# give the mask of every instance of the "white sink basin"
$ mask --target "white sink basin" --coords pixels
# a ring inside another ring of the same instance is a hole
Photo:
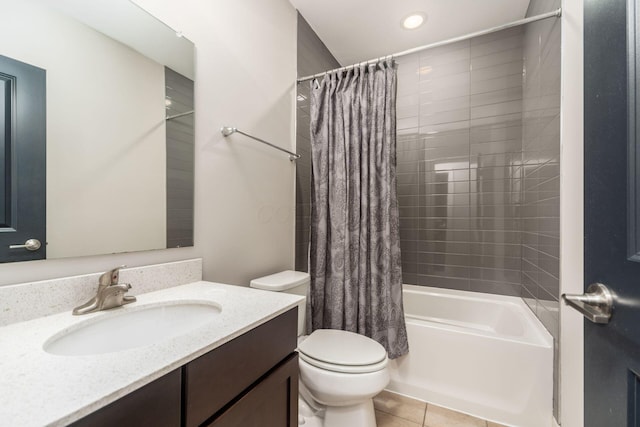
[[[119,308],[103,312],[104,315],[89,319],[51,337],[43,346],[46,352],[57,355],[76,356],[101,354],[115,352],[153,344],[188,333],[215,321],[221,311],[220,307],[211,303],[194,301],[182,301],[160,304],[137,306],[128,306],[126,310]]]

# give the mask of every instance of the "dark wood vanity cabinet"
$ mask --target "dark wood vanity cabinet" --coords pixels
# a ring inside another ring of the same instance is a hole
[[[295,351],[297,336],[297,308],[296,308],[254,329],[210,352],[192,361],[183,368],[185,427],[197,427],[208,421],[241,395],[247,389],[257,389],[256,383],[261,380],[266,380],[265,374],[279,367]],[[297,391],[295,401],[297,411]],[[295,379],[297,389],[297,373]]]
[[[220,427],[292,427],[297,425],[298,399],[298,355],[294,352],[297,342],[297,308],[294,308],[230,341],[174,371],[76,422],[73,426],[116,426],[120,427],[150,425],[172,427],[176,426],[189,427],[205,426]]]
[[[169,427],[179,426],[181,422],[181,368],[180,368],[154,381],[87,416],[72,424],[75,427],[138,427],[142,426]]]

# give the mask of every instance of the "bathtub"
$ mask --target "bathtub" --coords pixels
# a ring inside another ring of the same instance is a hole
[[[391,379],[388,390],[488,420],[511,426],[528,427],[548,427],[552,425],[553,339],[520,298],[409,285],[404,285],[403,294],[409,344],[409,354],[390,362]]]

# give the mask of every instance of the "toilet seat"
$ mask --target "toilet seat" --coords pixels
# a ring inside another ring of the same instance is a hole
[[[301,352],[299,352],[300,359],[308,363],[308,364],[324,370],[341,373],[350,373],[354,374],[361,373],[369,373],[378,371],[384,369],[387,365],[388,361],[386,358],[382,361],[376,364],[366,365],[340,365],[323,362],[308,356]]]
[[[344,373],[367,373],[374,372],[384,369],[388,362],[386,350],[377,342],[367,337],[351,332],[339,330],[320,329],[315,331],[303,341],[299,343],[298,349],[300,358],[309,364],[318,368],[330,371]]]

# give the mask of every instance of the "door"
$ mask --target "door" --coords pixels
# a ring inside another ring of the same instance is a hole
[[[0,55],[0,262],[24,261],[45,258],[46,225],[46,75],[44,70]]]
[[[627,64],[627,31],[633,30],[633,26],[627,26],[627,0],[584,0],[585,136],[585,259],[585,291],[589,284],[598,282],[607,285],[613,294],[613,311],[609,323],[598,324],[585,320],[585,361],[585,425],[591,427],[640,426],[640,402],[640,265],[636,240],[636,223],[640,225],[640,210],[635,209],[639,179],[634,176],[638,165],[634,152],[636,141],[634,121],[629,118],[634,116],[635,105],[633,99],[635,79],[627,80],[629,64],[633,69],[636,55],[633,49],[629,55],[632,60]],[[633,16],[634,0],[630,0],[630,16]]]

